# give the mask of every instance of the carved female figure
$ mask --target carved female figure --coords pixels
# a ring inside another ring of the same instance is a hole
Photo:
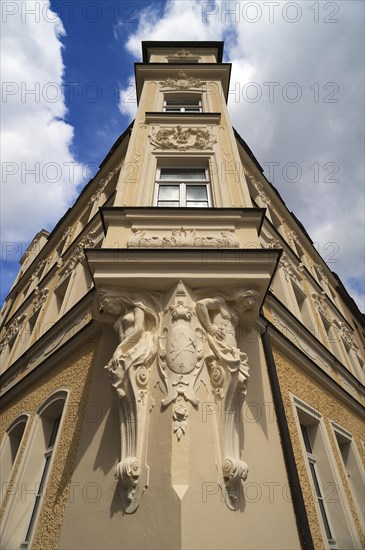
[[[244,318],[246,321],[252,318],[257,318],[258,310],[256,295],[255,291],[244,291],[240,290],[226,298],[223,294],[219,294],[214,297],[199,300],[196,304],[196,309],[198,317],[207,333],[209,344],[216,357],[221,360],[231,371],[240,370],[248,378],[247,356],[238,349],[236,337],[236,330],[239,320]]]
[[[134,499],[141,495],[147,482],[147,468],[144,463],[147,422],[146,424],[146,406],[145,399],[149,375],[149,368],[157,353],[156,334],[159,318],[158,319],[156,299],[149,293],[109,288],[100,292],[100,309],[118,318],[113,327],[119,338],[119,344],[115,350],[112,358],[105,367],[113,386],[116,390],[119,397],[119,408],[121,435],[121,460],[115,470],[116,477],[120,480],[122,487],[126,494],[122,497],[126,512],[132,513],[138,505],[138,500]]]
[[[246,479],[248,474],[248,466],[241,458],[240,430],[237,429],[240,424],[240,414],[246,392],[249,375],[249,371],[247,355],[238,348],[236,331],[240,321],[248,321],[257,317],[258,313],[257,295],[255,291],[239,290],[228,295],[218,294],[214,297],[204,298],[196,302],[196,311],[199,319],[206,333],[209,348],[206,353],[206,360],[216,401],[221,402],[224,409],[224,422],[218,422],[218,430],[220,434],[220,442],[222,466],[222,472],[225,488],[224,493],[227,504],[231,509],[236,509],[239,502],[239,491],[240,483]]]

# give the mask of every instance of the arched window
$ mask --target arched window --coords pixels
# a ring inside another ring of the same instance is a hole
[[[13,493],[4,515],[2,529],[4,547],[10,548],[19,547],[26,548],[30,546],[35,530],[51,470],[63,417],[63,413],[67,396],[67,391],[61,391],[51,395],[40,408],[33,423],[27,447],[24,453],[16,481],[17,486],[22,489]]]
[[[23,414],[12,423],[6,431],[5,435],[2,442],[1,449],[1,503],[5,495],[11,472],[15,462],[28,419],[28,415]]]

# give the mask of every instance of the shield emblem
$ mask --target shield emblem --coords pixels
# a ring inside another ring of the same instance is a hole
[[[196,366],[198,360],[195,339],[195,333],[188,322],[181,321],[173,325],[167,333],[166,346],[166,363],[171,371],[177,374],[187,374],[193,371]]]

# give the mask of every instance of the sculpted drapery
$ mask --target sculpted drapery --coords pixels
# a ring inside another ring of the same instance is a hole
[[[240,349],[238,331],[241,325],[257,318],[259,312],[256,291],[239,289],[225,293],[213,290],[189,291],[181,281],[166,303],[160,294],[128,289],[104,289],[100,293],[99,303],[101,310],[116,318],[113,327],[117,334],[119,342],[109,362],[105,367],[118,396],[121,431],[121,459],[114,472],[121,485],[125,510],[129,513],[135,510],[148,481],[148,468],[145,463],[148,419],[148,385],[150,370],[156,357],[165,396],[161,403],[161,411],[173,404],[173,430],[179,441],[187,429],[188,403],[198,408],[199,401],[195,393],[204,362],[210,375],[213,398],[216,404],[223,408],[225,422],[217,422],[221,467],[221,484],[225,493],[227,505],[234,510],[237,506],[239,486],[247,477],[248,465],[241,459],[240,438],[237,428],[237,410],[240,415],[247,388],[249,373],[247,354]]]

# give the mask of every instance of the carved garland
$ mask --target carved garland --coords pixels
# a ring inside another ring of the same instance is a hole
[[[32,309],[33,313],[39,309],[43,304],[46,300],[49,292],[49,288],[44,288],[42,289],[36,288],[34,294],[32,305]]]
[[[93,194],[88,202],[89,206],[100,199],[100,197],[108,184],[111,180],[113,176],[117,173],[118,169],[114,169],[108,173],[106,177],[100,180],[98,187],[95,193]]]
[[[159,83],[162,88],[170,88],[174,89],[185,90],[191,88],[202,88],[206,83],[197,78],[192,77],[188,77],[185,72],[180,71],[177,76],[176,79],[168,78],[164,80]]]
[[[78,264],[83,261],[85,257],[84,252],[84,248],[91,248],[95,246],[95,242],[94,238],[97,231],[94,231],[84,236],[77,244],[72,254],[67,261],[65,269],[65,274],[68,274],[73,271]]]
[[[13,321],[6,329],[3,337],[0,342],[0,351],[2,351],[13,338],[18,334],[20,329],[26,318],[26,314],[22,314]]]
[[[182,227],[179,229],[173,230],[165,236],[148,235],[145,230],[136,229],[132,229],[132,235],[128,240],[127,247],[132,248],[136,248],[141,247],[145,248],[164,247],[193,247],[216,248],[234,248],[239,247],[239,243],[234,235],[233,231],[223,231],[218,234],[203,235],[195,230],[186,230]]]
[[[160,127],[157,131],[155,127],[152,128],[152,133],[148,136],[151,144],[157,149],[169,149],[185,151],[192,149],[197,149],[202,150],[211,149],[216,142],[217,141],[211,129],[205,126],[193,127],[183,127],[178,125],[175,127]]]

